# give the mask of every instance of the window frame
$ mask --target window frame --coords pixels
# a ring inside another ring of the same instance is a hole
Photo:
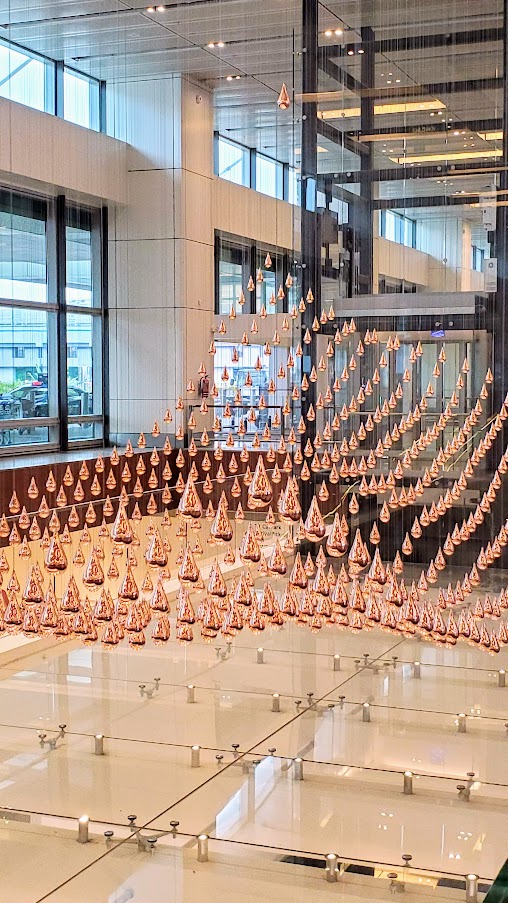
[[[6,418],[0,420],[0,457],[78,447],[101,446],[107,442],[107,403],[109,394],[107,376],[107,241],[102,240],[107,234],[107,210],[87,207],[91,231],[92,291],[97,300],[92,307],[73,303],[67,304],[65,299],[66,267],[65,238],[66,210],[79,209],[79,205],[67,205],[64,195],[54,199],[6,189],[0,187],[0,209],[10,214],[31,216],[45,223],[46,301],[39,301],[0,297],[0,309],[37,312],[45,317],[45,343],[47,351],[46,371],[48,416]],[[92,398],[100,397],[99,413],[68,415],[67,354],[67,314],[88,315],[98,330],[99,340],[95,346],[92,366],[97,368],[94,377]],[[15,444],[10,442],[10,431],[28,431],[43,427],[48,428],[47,441]],[[69,423],[97,423],[100,436],[72,440],[69,436]]]
[[[97,86],[97,102],[91,102],[90,106],[92,110],[96,105],[95,117],[98,126],[82,126],[91,130],[106,133],[106,99],[105,82],[74,67],[65,65],[62,61],[58,61],[23,46],[2,36],[0,40],[0,45],[8,50],[25,56],[29,59],[37,61],[44,65],[44,105],[43,109],[20,100],[12,100],[29,108],[64,119],[65,97],[64,76],[67,71],[88,82],[90,86]],[[10,100],[12,98],[2,96],[0,99]],[[9,79],[13,77],[13,73],[8,75]]]

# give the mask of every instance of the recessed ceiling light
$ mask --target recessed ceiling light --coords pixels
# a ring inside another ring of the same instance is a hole
[[[236,75],[235,78],[235,80],[240,80],[241,76],[240,75]]]
[[[335,33],[336,36],[341,36],[343,34],[343,30],[339,28],[337,28],[334,33]]]
[[[359,54],[364,54],[365,52],[366,51],[362,48],[361,47],[358,51]]]
[[[212,42],[209,42],[207,45],[207,47],[212,48],[216,47],[214,46],[216,45]]]
[[[155,11],[154,7],[150,6],[151,7],[146,8],[146,12],[151,13],[153,13]]]
[[[218,43],[217,41],[217,47],[219,48],[223,48],[225,45],[223,41],[219,41]]]
[[[158,12],[162,12],[165,11],[165,7],[161,5],[160,5],[156,7],[156,9]]]
[[[226,78],[227,81],[231,81],[233,80],[233,76],[232,75],[228,75]]]
[[[324,32],[324,35],[327,37],[331,37],[333,33],[332,34],[332,30],[328,29]]]

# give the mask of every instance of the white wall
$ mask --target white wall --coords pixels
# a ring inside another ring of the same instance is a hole
[[[300,208],[285,201],[277,200],[252,189],[243,187],[215,176],[213,187],[213,224],[215,229],[251,239],[272,246],[287,249],[298,249],[300,245]]]
[[[39,111],[0,97],[0,180],[2,184],[28,188],[51,195],[62,193],[70,194],[74,197],[99,202],[125,203],[127,195],[127,148],[124,143],[108,136],[67,122],[53,115]]]

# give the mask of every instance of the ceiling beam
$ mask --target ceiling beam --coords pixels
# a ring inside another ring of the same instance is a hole
[[[490,162],[458,163],[412,166],[395,166],[391,168],[373,170],[368,174],[368,178],[376,182],[412,180],[470,175],[471,176],[495,175],[505,169],[501,164],[497,165]],[[318,177],[319,187],[337,184],[354,184],[359,183],[361,178],[366,176],[358,170],[321,174]]]
[[[501,42],[503,38],[503,28],[489,28],[439,34],[417,35],[383,39],[374,41],[374,49],[376,54],[386,54],[413,51],[424,51],[435,48],[471,45],[481,45],[488,42]],[[319,50],[329,57],[340,56],[346,56],[348,43],[328,44],[321,46]]]
[[[343,68],[338,66],[334,61],[327,57],[322,57],[319,61],[319,69],[336,82],[340,84],[345,88],[355,94],[359,94],[363,88],[362,83],[355,78]]]
[[[503,123],[501,118],[490,118],[479,120],[457,120],[450,125],[444,120],[440,126],[427,124],[403,125],[395,127],[383,127],[374,129],[371,136],[364,136],[359,130],[347,132],[351,137],[360,141],[375,140],[382,140],[384,136],[393,137],[395,132],[397,136],[439,136],[447,134],[451,131],[464,130],[475,132],[503,131]]]
[[[435,207],[462,206],[480,202],[480,195],[469,195],[465,196],[457,195],[450,196],[440,195],[419,196],[400,198],[386,198],[374,200],[374,208],[379,210],[388,209],[398,210],[403,209]]]
[[[335,144],[352,152],[357,156],[367,151],[367,147],[360,142],[353,139],[346,133],[336,128],[326,121],[317,118],[316,122],[317,128],[317,133]]]
[[[459,93],[481,91],[492,89],[503,89],[504,79],[500,77],[486,77],[488,78],[472,79],[422,84],[386,86],[377,86],[371,89],[360,87],[355,93],[364,98],[372,97],[381,101],[388,99],[393,100],[401,98],[424,96],[435,96],[446,94],[453,95]],[[338,84],[342,84],[339,76],[336,80]],[[338,72],[343,71],[337,66]]]

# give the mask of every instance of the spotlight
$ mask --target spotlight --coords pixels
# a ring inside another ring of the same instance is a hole
[[[355,54],[354,46],[350,44],[350,45],[347,46],[347,55],[351,56]]]
[[[366,51],[362,48],[361,48],[358,50],[358,54],[364,54],[365,52]]]
[[[158,12],[162,12],[165,11],[165,7],[161,5],[160,5],[156,7],[156,11]]]
[[[219,41],[218,43],[217,41],[217,47],[219,48],[223,48],[225,45],[223,41]]]
[[[325,31],[324,34],[327,37],[331,37],[332,35],[332,31],[329,29]]]
[[[214,46],[216,45],[212,42],[209,42],[207,45],[207,47],[212,48],[216,47]]]
[[[151,6],[147,8],[146,7],[146,12],[151,13],[153,13],[155,10],[155,8]]]
[[[231,81],[233,80],[233,76],[229,75],[226,78],[227,81]]]
[[[343,30],[339,28],[336,28],[334,34],[337,36],[339,36],[343,35]]]

